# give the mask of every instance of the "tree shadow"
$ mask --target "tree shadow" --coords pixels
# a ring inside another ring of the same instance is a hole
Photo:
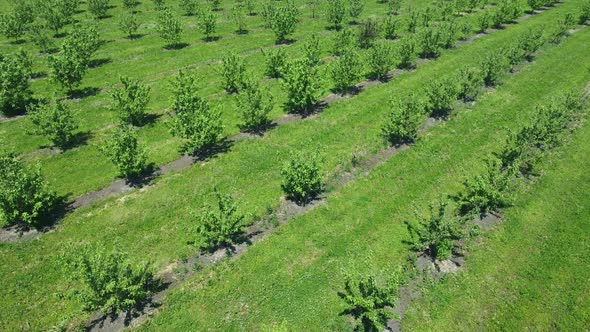
[[[146,36],[146,34],[141,34],[136,33],[132,34],[125,39],[134,40],[140,39]]]
[[[290,45],[296,42],[297,40],[293,38],[289,38],[287,39],[286,39],[278,41],[275,42],[275,45]]]
[[[241,35],[245,35],[249,33],[249,30],[247,29],[239,29],[235,31],[236,34]]]
[[[254,127],[250,128],[242,126],[240,126],[240,130],[244,133],[260,136],[264,136],[264,134],[268,131],[273,129],[279,125],[276,124],[269,120],[267,123]]]
[[[60,32],[56,32],[53,36],[55,38],[63,38],[67,36],[67,33],[64,31]]]
[[[210,37],[206,37],[202,38],[203,41],[208,42],[215,42],[221,39],[221,37],[219,36],[208,36]]]
[[[163,116],[163,114],[155,113],[146,113],[139,123],[137,123],[136,127],[140,127],[153,125],[159,118]]]
[[[213,158],[219,154],[228,152],[233,145],[232,141],[226,138],[225,138],[218,143],[204,148],[199,150],[188,154],[194,157],[196,161],[204,161]]]
[[[80,99],[88,97],[97,95],[100,91],[100,89],[95,87],[84,87],[86,88],[77,89],[73,89],[73,90],[69,92],[68,98],[71,99]]]
[[[88,65],[90,69],[91,68],[96,68],[101,66],[112,62],[112,59],[110,58],[100,58],[98,59],[94,59],[90,61]]]
[[[44,78],[48,76],[48,73],[39,71],[37,72],[33,72],[31,75],[31,79],[39,79]]]
[[[179,50],[185,48],[190,45],[187,43],[175,43],[177,44],[166,45],[164,48],[167,50]]]

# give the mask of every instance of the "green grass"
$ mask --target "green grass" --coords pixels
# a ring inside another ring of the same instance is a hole
[[[171,103],[170,82],[179,69],[188,66],[197,73],[203,83],[199,93],[221,109],[226,134],[230,136],[238,132],[239,117],[236,111],[235,96],[222,92],[219,74],[221,57],[227,52],[233,51],[244,55],[249,70],[258,78],[263,78],[264,58],[259,50],[274,47],[274,36],[271,30],[262,29],[263,23],[260,16],[249,17],[252,33],[245,35],[235,35],[232,22],[221,22],[219,34],[222,38],[215,42],[203,42],[201,33],[194,29],[196,17],[182,17],[186,31],[184,40],[191,45],[181,50],[171,51],[163,50],[163,42],[155,31],[156,14],[150,1],[145,1],[137,9],[144,25],[138,33],[147,34],[143,38],[132,40],[122,39],[116,24],[121,8],[111,10],[113,17],[97,22],[103,39],[108,41],[95,55],[94,59],[110,59],[111,62],[89,71],[81,86],[103,89],[98,95],[84,98],[71,104],[80,123],[80,131],[91,133],[89,144],[58,155],[48,156],[37,151],[39,147],[47,146],[49,142],[42,137],[26,135],[30,125],[26,119],[0,124],[0,140],[32,162],[41,160],[44,174],[60,194],[70,194],[74,197],[107,186],[116,176],[116,170],[100,152],[98,148],[108,131],[116,122],[116,115],[108,109],[109,101],[108,92],[117,81],[118,75],[123,74],[146,81],[152,89],[152,101],[148,106],[152,113],[163,115],[159,120],[140,131],[140,139],[148,148],[149,160],[160,166],[179,157],[180,140],[169,135],[166,114]],[[309,9],[301,5],[301,20],[293,37],[298,41],[287,47],[290,59],[302,56],[302,43],[311,32],[319,32],[322,48],[322,56],[328,56],[334,32],[325,30],[325,19],[312,19]],[[263,79],[264,86],[270,87],[277,104],[270,116],[275,120],[285,112],[282,107],[285,97],[281,85],[277,80]],[[34,82],[33,87],[39,96],[51,97],[57,87],[48,77]],[[381,16],[386,5],[370,1],[362,17]],[[321,72],[324,95],[333,86],[326,64]],[[45,57],[35,58],[37,71],[47,72]],[[414,3],[417,8],[430,5],[431,1],[422,0]],[[477,14],[459,19],[474,23]],[[4,45],[9,49],[17,50],[4,39]],[[80,20],[84,20],[86,13],[78,14]],[[224,8],[229,8],[229,4],[224,1]],[[401,13],[409,11],[405,6]]]
[[[590,167],[590,127],[587,123],[568,145],[550,157],[553,162],[546,165],[542,176],[528,191],[520,194],[514,203],[514,207],[508,209],[503,223],[499,225],[466,257],[466,271],[449,277],[443,282],[427,289],[424,297],[412,305],[403,322],[404,330],[421,331],[472,331],[476,330],[497,331],[583,331],[590,325],[590,288],[588,284],[590,257],[590,176],[587,171]]]
[[[584,31],[561,46],[550,51],[496,91],[481,99],[473,111],[458,114],[456,118],[442,126],[436,128],[416,145],[328,199],[328,205],[294,220],[264,241],[256,244],[235,262],[228,262],[205,272],[171,293],[167,298],[160,314],[143,326],[141,330],[185,330],[195,326],[205,330],[254,330],[265,324],[284,321],[291,330],[350,330],[346,317],[338,316],[344,307],[336,292],[342,290],[345,273],[375,273],[385,275],[406,257],[408,249],[401,241],[407,237],[403,221],[412,218],[414,207],[426,208],[428,203],[442,193],[455,193],[460,187],[460,180],[466,175],[473,174],[481,168],[483,156],[499,147],[504,136],[503,127],[513,127],[529,118],[535,104],[565,88],[581,89],[590,78],[589,71],[577,69],[579,63],[588,63],[590,55],[578,48],[590,39],[588,31]]]
[[[410,216],[411,204],[423,205],[440,192],[456,189],[463,167],[469,174],[478,170],[480,156],[497,146],[504,126],[513,127],[527,117],[534,103],[560,87],[580,87],[590,74],[579,70],[578,64],[588,62],[590,56],[581,46],[590,42],[590,34],[583,30],[559,47],[548,47],[545,54],[497,91],[491,91],[479,103],[475,112],[461,112],[450,122],[426,134],[423,141],[370,176],[334,195],[328,206],[295,221],[252,249],[237,265],[221,266],[216,271],[227,271],[227,284],[213,283],[207,294],[198,293],[196,301],[212,300],[208,305],[199,302],[183,304],[183,292],[173,293],[165,316],[158,317],[157,325],[166,322],[182,307],[187,310],[205,305],[206,311],[195,314],[192,318],[214,326],[223,325],[225,299],[231,313],[241,313],[240,300],[227,295],[224,289],[240,282],[240,271],[244,271],[244,284],[261,288],[240,288],[246,302],[260,314],[260,321],[230,319],[225,326],[257,326],[260,322],[299,316],[289,324],[297,327],[318,326],[347,327],[345,319],[332,314],[341,308],[334,292],[341,286],[342,269],[375,269],[399,261],[405,248],[399,242],[405,235],[400,221]],[[60,222],[55,231],[44,235],[38,240],[17,244],[0,244],[0,278],[4,286],[0,291],[0,330],[19,330],[28,326],[34,330],[45,329],[63,320],[84,321],[79,302],[58,295],[75,286],[67,283],[56,258],[67,242],[118,244],[135,260],[153,259],[159,270],[180,257],[196,253],[186,242],[193,231],[189,212],[211,199],[211,189],[215,185],[235,196],[244,211],[259,215],[279,204],[281,194],[279,168],[293,150],[304,150],[320,146],[325,159],[324,169],[330,173],[348,164],[353,153],[366,154],[384,148],[379,134],[382,119],[388,111],[383,105],[392,94],[400,95],[419,88],[434,77],[451,74],[462,65],[477,62],[482,54],[502,46],[529,27],[552,24],[566,12],[573,11],[580,1],[572,1],[519,24],[477,40],[473,43],[447,52],[439,59],[421,66],[416,72],[405,74],[391,82],[368,90],[356,97],[333,104],[315,118],[279,127],[259,139],[243,141],[230,150],[203,164],[159,179],[153,186],[76,211]],[[91,148],[70,151],[74,156],[54,164],[53,174],[69,180],[60,184],[61,190],[81,192],[110,178],[81,166],[82,171],[75,173],[76,162],[86,162],[99,169],[108,167],[94,158]],[[166,143],[164,125],[155,125],[153,134],[145,134],[152,150],[160,150],[174,160],[177,152]],[[155,102],[166,104],[167,95],[162,93],[154,97]],[[44,167],[51,169],[52,160],[63,160],[59,157],[43,160]],[[184,315],[177,326],[190,323]],[[97,96],[80,102],[100,102]],[[98,111],[88,115],[103,120]],[[196,282],[187,286],[187,291],[197,286]],[[104,72],[110,77],[117,72]],[[192,293],[188,293],[190,300],[195,301]],[[83,182],[94,181],[90,186]]]

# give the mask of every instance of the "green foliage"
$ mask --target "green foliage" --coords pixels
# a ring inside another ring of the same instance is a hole
[[[223,78],[223,88],[229,93],[235,93],[241,90],[245,83],[245,78],[246,70],[245,65],[243,59],[234,53],[230,53],[223,57],[222,62],[222,69],[221,73]]]
[[[41,52],[47,53],[55,47],[55,44],[48,30],[47,23],[43,20],[38,19],[33,22],[29,27],[29,37],[32,43],[39,47]]]
[[[590,19],[590,0],[587,0],[581,5],[580,10],[578,21],[579,24],[587,24]]]
[[[351,29],[345,28],[338,32],[334,36],[334,44],[332,52],[333,55],[338,56],[342,54],[351,49],[357,48],[356,41],[357,43],[356,37]]]
[[[358,43],[360,47],[366,49],[371,47],[376,39],[379,37],[379,25],[378,21],[372,18],[370,18],[360,23],[358,30]]]
[[[117,248],[109,250],[101,246],[85,246],[81,248],[77,248],[70,253],[62,255],[61,260],[65,268],[67,276],[74,282],[83,284],[73,294],[82,301],[85,310],[90,311],[99,310],[106,314],[113,313],[118,314],[138,306],[147,300],[148,296],[157,286],[154,276],[153,268],[151,263],[133,264],[129,261],[128,256]]]
[[[0,155],[0,226],[19,224],[29,225],[35,227],[39,227],[48,222],[48,219],[55,210],[59,202],[55,193],[49,189],[48,185],[44,180],[38,166],[34,169],[29,169],[13,154],[2,152]]]
[[[449,115],[452,110],[454,102],[457,100],[458,94],[458,87],[454,77],[448,77],[446,78],[441,78],[430,81],[427,85],[425,90],[425,94],[427,98],[427,109],[430,113],[431,116],[438,117],[445,117]]]
[[[442,33],[439,27],[426,27],[420,29],[417,33],[417,38],[421,52],[420,51],[420,56],[424,58],[435,58],[441,55],[443,47]]]
[[[317,71],[316,67],[310,67],[305,59],[298,59],[290,62],[283,76],[284,80],[283,82],[287,92],[287,98],[286,107],[290,112],[303,113],[303,114],[311,112],[315,106],[319,98],[319,85]]]
[[[526,32],[519,36],[518,43],[518,48],[523,52],[523,57],[531,60],[533,55],[544,43],[543,34],[544,31],[542,27],[535,29],[528,29]]]
[[[501,162],[496,158],[490,158],[486,160],[485,169],[483,173],[463,182],[464,189],[455,197],[458,211],[461,215],[479,214],[497,211],[501,208],[507,206],[508,200],[506,193],[509,187],[510,181],[510,177],[508,173],[503,173]]]
[[[107,11],[109,7],[109,4],[110,0],[87,0],[89,12],[96,18],[98,19],[103,18],[107,16]]]
[[[491,18],[493,27],[497,28],[501,28],[503,24],[507,24],[513,21],[521,15],[522,9],[519,2],[510,0],[501,0],[498,4]]]
[[[469,66],[464,66],[458,70],[456,78],[457,86],[457,96],[466,102],[475,100],[479,94],[482,86],[484,82],[483,78],[479,69]]]
[[[76,25],[74,29],[66,39],[62,47],[62,52],[68,52],[75,53],[81,62],[87,65],[90,61],[91,58],[101,45],[100,35],[98,33],[96,25],[91,24],[87,25]]]
[[[304,204],[309,202],[315,198],[321,191],[323,186],[319,155],[316,151],[311,153],[297,153],[292,155],[289,161],[284,164],[281,170],[282,180],[281,188],[288,197],[299,204]]]
[[[344,292],[338,294],[345,302],[347,306],[345,312],[353,316],[355,320],[354,331],[382,331],[388,320],[397,317],[389,308],[395,307],[398,296],[400,282],[396,275],[385,287],[378,287],[375,276],[368,276],[366,279],[357,277],[353,279],[348,275],[345,280]]]
[[[557,22],[557,26],[551,37],[551,41],[556,44],[560,43],[563,39],[569,35],[569,30],[573,28],[575,24],[575,20],[572,13],[567,13],[564,17],[559,19]]]
[[[305,58],[311,66],[315,66],[319,64],[321,60],[321,56],[320,41],[318,35],[314,33],[310,35],[310,37],[305,41],[304,46],[304,54]]]
[[[419,12],[414,9],[410,9],[408,16],[407,31],[412,34],[416,33],[416,30],[419,24],[420,16]]]
[[[422,122],[425,106],[423,100],[415,94],[412,94],[403,99],[391,99],[390,104],[391,110],[387,116],[382,128],[382,134],[390,144],[395,145],[412,142],[416,139],[419,128]]]
[[[196,94],[196,75],[189,73],[180,70],[179,74],[173,84],[174,94],[173,110],[174,112],[171,122],[171,126],[170,130],[173,135],[185,139],[182,151],[189,154],[196,154],[205,153],[219,143],[222,136],[223,128],[221,122],[221,115],[219,111],[211,109],[206,101]]]
[[[31,76],[31,63],[24,52],[8,55],[0,55],[0,113],[7,115],[13,115],[23,113],[31,101],[32,97],[29,80]]]
[[[129,179],[135,179],[142,175],[147,170],[147,156],[144,148],[139,144],[135,130],[130,126],[122,123],[114,132],[101,148],[101,150],[106,156],[116,167],[120,176]]]
[[[399,61],[399,68],[410,68],[414,67],[417,55],[417,50],[416,41],[413,36],[405,36],[399,41],[398,45],[397,54]]]
[[[331,65],[331,74],[334,81],[335,90],[341,92],[345,92],[353,88],[360,79],[362,72],[363,66],[361,58],[357,51],[353,50],[348,50],[335,61]]]
[[[180,0],[179,5],[182,10],[183,10],[185,15],[187,16],[191,16],[195,15],[198,11],[198,2],[195,0]]]
[[[331,27],[335,28],[336,30],[340,30],[346,14],[346,8],[344,0],[327,0],[326,3],[327,7],[326,12],[326,18]]]
[[[145,123],[146,117],[146,107],[150,99],[150,88],[138,80],[134,80],[125,76],[121,76],[120,79],[121,86],[113,89],[111,96],[113,101],[112,103],[111,110],[115,112],[123,123],[139,126]]]
[[[66,25],[72,21],[72,17],[77,7],[77,0],[47,0],[37,2],[38,9],[40,13],[40,17],[44,19],[50,27],[54,30],[56,34]],[[71,4],[75,1],[74,5]]]
[[[213,11],[220,11],[222,9],[221,6],[221,0],[208,0],[209,5]]]
[[[32,134],[45,136],[54,145],[62,149],[66,149],[73,143],[74,131],[78,128],[78,124],[70,110],[64,103],[57,99],[54,103],[44,105],[40,105],[29,110],[28,114],[28,118],[34,127],[31,131]]]
[[[237,101],[238,103],[238,108],[241,115],[242,123],[240,126],[243,130],[254,131],[258,131],[267,127],[271,123],[268,114],[273,110],[273,98],[268,90],[264,90],[259,87],[259,84],[253,81],[249,81],[244,86],[243,90],[240,91]]]
[[[527,0],[527,3],[532,10],[537,10],[541,8],[545,3],[545,1],[543,0]]]
[[[26,11],[21,10],[17,9],[20,7],[15,7],[6,13],[0,15],[0,33],[8,38],[12,38],[16,41],[20,40],[23,36],[28,27],[31,22],[31,13]]]
[[[152,0],[153,3],[157,11],[160,11],[165,9],[166,8],[165,4],[165,0]]]
[[[430,205],[430,212],[428,216],[423,217],[417,216],[418,222],[406,222],[407,227],[410,235],[410,242],[412,249],[419,252],[424,251],[433,257],[442,260],[450,258],[454,247],[454,241],[461,239],[463,236],[463,223],[449,211],[448,204],[446,200],[441,199],[437,204]]]
[[[387,74],[392,70],[395,64],[395,59],[393,55],[393,50],[389,43],[385,42],[377,42],[369,49],[367,61],[370,69],[370,77],[374,79],[383,80],[387,79]]]
[[[294,2],[290,0],[281,5],[276,5],[273,10],[270,18],[272,30],[274,31],[276,38],[277,43],[285,42],[288,36],[292,34],[295,30],[296,25],[298,21],[299,12]]]
[[[203,10],[201,14],[200,13],[199,24],[200,28],[205,35],[206,36],[205,41],[213,41],[213,36],[212,36],[215,32],[217,24],[217,16],[211,8],[206,8],[208,9]]]
[[[199,248],[204,250],[213,251],[220,247],[229,247],[240,242],[243,238],[247,228],[246,216],[240,213],[234,199],[229,195],[224,195],[215,187],[215,194],[217,201],[217,209],[214,209],[209,206],[205,206],[201,212],[192,216],[197,220],[195,245]]]
[[[482,77],[486,86],[494,86],[499,84],[504,76],[510,65],[506,56],[503,50],[497,50],[489,53],[483,58],[480,64],[480,68]]]
[[[397,17],[389,16],[388,16],[383,20],[382,25],[382,29],[384,33],[384,36],[386,39],[393,40],[399,37],[399,33],[400,21]]]
[[[126,12],[121,15],[119,19],[119,27],[122,32],[129,38],[132,38],[137,31],[139,27],[139,22],[138,22],[136,14],[135,14],[131,12]]]
[[[268,77],[273,78],[281,78],[287,61],[286,57],[287,57],[285,50],[282,48],[278,48],[274,50],[271,49],[267,50],[262,50],[263,55],[265,56],[266,64],[265,69],[265,73]]]
[[[478,17],[478,21],[479,33],[483,33],[491,26],[492,22],[492,14],[487,11]]]
[[[123,4],[124,7],[129,10],[136,6],[137,4],[136,0],[122,0]]]
[[[240,34],[244,34],[248,32],[246,24],[246,15],[244,10],[244,6],[240,2],[232,7],[231,14],[231,16],[237,28],[236,33]]]
[[[356,23],[361,15],[365,7],[364,0],[349,0],[349,14],[354,24],[355,23]]]
[[[165,45],[168,47],[173,47],[179,44],[182,31],[181,24],[179,20],[170,9],[163,9],[158,15],[157,30],[161,38],[165,40],[167,44]]]
[[[392,16],[399,15],[402,1],[400,0],[386,0],[388,6],[387,9],[387,14],[388,16]]]

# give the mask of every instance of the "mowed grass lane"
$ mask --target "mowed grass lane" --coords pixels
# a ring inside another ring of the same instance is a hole
[[[56,296],[72,286],[64,281],[63,272],[55,259],[67,242],[118,244],[136,260],[153,259],[158,270],[179,258],[196,252],[186,242],[193,239],[194,222],[190,219],[190,211],[201,207],[204,202],[211,201],[211,189],[215,184],[223,191],[233,193],[244,211],[259,214],[278,205],[281,194],[279,169],[292,150],[307,150],[321,146],[325,159],[325,170],[334,170],[337,166],[349,163],[352,154],[361,151],[375,151],[384,147],[379,135],[381,122],[388,110],[384,106],[391,93],[402,94],[421,87],[432,78],[453,73],[461,65],[477,62],[481,54],[505,44],[516,35],[530,27],[555,22],[560,12],[549,11],[517,25],[445,54],[439,60],[426,64],[416,72],[403,75],[393,82],[374,88],[354,98],[332,105],[316,118],[279,127],[263,138],[236,145],[232,151],[221,155],[204,164],[170,176],[163,177],[153,186],[116,199],[111,199],[91,207],[78,210],[61,221],[55,232],[46,234],[38,240],[26,243],[0,245],[0,277],[3,281],[1,310],[3,329],[17,329],[28,324],[33,328],[45,328],[71,316],[81,319],[80,303]],[[586,55],[578,46],[589,39],[585,32],[577,34],[559,48],[549,48],[549,54],[541,56],[538,63],[525,67],[525,73],[535,68],[537,74],[527,82],[534,87],[542,84],[543,70],[551,70],[547,77],[555,78],[553,84],[575,84],[586,75],[560,59],[580,57],[571,63],[580,63]],[[467,132],[450,140],[472,143],[471,131],[490,133],[469,123],[462,129]],[[544,95],[531,88],[519,108]],[[507,121],[500,121],[497,128],[504,124],[511,125],[526,113],[513,111]],[[463,117],[474,113],[464,112],[451,122],[455,125],[464,121]],[[510,100],[505,95],[491,101],[502,104]],[[467,157],[479,148],[474,142],[471,151],[463,151]],[[564,6],[555,9],[562,13],[575,7]],[[404,172],[411,178],[415,164]],[[450,138],[444,135],[440,144],[448,144]],[[439,129],[430,135],[437,136],[441,133]],[[405,158],[401,159],[401,164],[408,162]]]
[[[587,171],[590,167],[590,127],[587,122],[568,144],[550,157],[552,162],[547,164],[541,178],[526,192],[517,197],[512,208],[508,209],[503,223],[497,226],[466,258],[466,270],[428,289],[424,297],[411,306],[402,323],[405,331],[472,331],[476,330],[497,331],[521,331],[526,330],[549,331],[584,331],[590,324],[590,287],[587,282],[590,278],[590,177]]]
[[[285,322],[288,330],[301,331],[351,330],[347,316],[339,315],[346,307],[336,293],[343,289],[345,274],[374,274],[385,277],[407,257],[408,247],[401,242],[408,237],[403,221],[413,219],[415,207],[424,209],[441,194],[458,192],[463,176],[472,176],[481,170],[483,156],[499,149],[505,138],[505,128],[517,128],[529,119],[536,104],[564,89],[581,89],[590,79],[590,72],[579,65],[590,63],[590,54],[581,46],[590,42],[590,31],[584,30],[560,46],[550,50],[496,91],[482,98],[473,111],[462,112],[449,122],[432,130],[413,147],[403,152],[369,174],[330,197],[327,205],[294,220],[263,241],[256,244],[236,261],[225,263],[203,273],[168,295],[160,314],[140,329],[146,331],[185,330],[189,329],[234,331],[257,330],[264,324]],[[539,277],[547,281],[548,292],[555,296],[554,309],[562,299],[567,303],[561,310],[562,317],[567,314],[568,308],[584,300],[584,275],[571,274],[559,281],[558,272],[550,272],[545,278],[538,270],[555,265],[577,264],[577,269],[583,269],[587,260],[581,253],[574,255],[575,260],[557,263],[557,252],[538,242],[548,231],[534,230],[532,239],[523,242],[519,258],[524,261],[528,250],[541,250],[532,261],[542,263],[535,268],[522,271],[527,278]],[[528,288],[520,281],[508,279],[508,283],[522,286],[510,294],[520,291],[531,292],[527,299],[515,302],[517,308],[504,303],[503,316],[514,310],[514,323],[544,304],[539,301],[544,284]],[[494,289],[502,290],[503,271],[513,264],[519,266],[519,260],[511,260],[511,248],[494,261],[501,267],[492,283],[499,288],[491,288],[489,298],[503,303],[509,297],[501,296],[494,299]],[[456,324],[467,311],[478,318],[477,307],[471,307],[460,298],[451,303],[460,308],[453,317]],[[445,320],[449,316],[437,315],[439,325],[431,330],[455,330],[453,322]],[[572,180],[587,178],[582,168],[571,160]],[[470,288],[474,299],[487,280],[482,270],[479,285]],[[574,213],[588,211],[580,206],[587,194],[570,205]],[[462,282],[441,298],[441,303],[466,286]],[[481,254],[481,265],[487,266],[489,257],[496,255],[492,250]],[[509,239],[511,226],[497,242],[503,247]],[[587,248],[587,242],[572,245],[566,252]],[[567,201],[568,194],[551,209],[556,213]],[[574,289],[568,291],[566,286],[572,278],[576,278]],[[520,236],[527,237],[527,230],[536,226],[532,220]],[[566,294],[558,295],[559,290],[574,295],[568,301]],[[581,308],[574,313],[580,318],[585,309]],[[570,181],[565,174],[561,174],[559,180]],[[534,200],[539,205],[552,200]],[[584,144],[584,139],[578,139],[575,144]],[[464,322],[466,330],[474,330]],[[586,148],[580,148],[580,153],[587,152]],[[557,234],[555,242],[563,238]],[[541,217],[532,213],[532,219]]]

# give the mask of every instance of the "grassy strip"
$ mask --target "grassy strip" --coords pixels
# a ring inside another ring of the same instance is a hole
[[[210,199],[211,187],[216,184],[224,191],[233,192],[244,210],[260,214],[278,204],[280,193],[279,167],[293,149],[302,150],[321,142],[326,152],[326,169],[333,169],[339,164],[346,164],[354,151],[377,151],[383,144],[379,136],[380,122],[387,110],[381,105],[391,93],[391,86],[401,87],[395,92],[402,94],[421,86],[432,77],[450,73],[466,62],[476,61],[479,55],[506,43],[514,34],[555,19],[561,13],[551,11],[535,17],[520,25],[514,26],[460,49],[450,51],[437,61],[426,64],[418,73],[402,75],[397,81],[374,88],[353,99],[337,103],[330,107],[320,116],[313,119],[280,127],[260,140],[245,142],[234,147],[234,151],[220,156],[199,167],[194,167],[184,172],[160,179],[157,185],[116,200],[112,199],[91,208],[80,210],[66,218],[57,230],[34,242],[11,245],[0,245],[0,258],[4,263],[0,268],[0,275],[5,284],[2,306],[2,324],[7,324],[6,329],[13,329],[25,326],[27,321],[34,327],[47,327],[73,315],[80,318],[79,303],[51,295],[60,293],[69,288],[62,280],[62,272],[55,259],[55,254],[61,250],[63,243],[75,239],[82,242],[119,243],[123,250],[128,251],[134,259],[153,258],[160,268],[176,258],[191,254],[192,249],[184,243],[191,238],[192,224],[188,213]],[[527,98],[514,108],[523,108],[530,102],[541,97],[542,93],[534,90],[540,86],[549,89],[555,84],[574,85],[584,73],[570,73],[571,64],[561,63],[561,58],[578,56],[584,59],[578,44],[588,41],[587,33],[585,38],[577,35],[561,47],[551,50],[552,54],[562,49],[557,55],[542,58],[550,68],[556,80],[550,84],[542,80],[538,69],[535,77],[526,82]],[[425,147],[428,151],[420,157],[430,159],[430,153],[440,154],[452,142],[458,141],[470,147],[457,160],[466,160],[478,150],[470,140],[471,131],[479,132],[473,121],[462,127],[465,136],[454,136],[437,128],[435,135],[442,135],[436,146]],[[405,157],[395,164],[405,167],[398,176],[413,178],[411,168],[405,168],[409,157]],[[515,123],[521,114],[513,109],[508,121],[499,121],[497,128]],[[433,180],[422,178],[414,189],[428,186]],[[371,223],[365,222],[371,215],[358,215],[368,229]],[[501,103],[514,97],[504,95],[499,99],[491,99]],[[458,113],[459,123],[468,115],[481,113]],[[484,135],[502,135],[487,128]],[[443,161],[436,162],[443,169],[451,165]],[[488,137],[479,137],[479,143],[491,141]],[[398,193],[412,192],[402,185]],[[412,199],[411,194],[403,198],[411,200],[398,206],[406,206]],[[421,165],[420,161],[414,160],[411,166]],[[486,118],[479,118],[480,123],[487,124]],[[434,164],[430,172],[439,171]],[[389,196],[386,189],[381,199]],[[49,306],[53,312],[47,314]],[[457,137],[465,137],[462,142]]]
[[[470,331],[482,329],[489,330],[546,330],[577,331],[584,330],[590,323],[590,290],[586,282],[590,276],[588,269],[590,248],[590,225],[587,221],[590,217],[590,177],[586,171],[590,165],[590,146],[586,143],[590,138],[590,127],[586,124],[570,143],[552,156],[552,162],[547,165],[543,176],[526,192],[515,201],[513,208],[508,209],[503,223],[467,256],[466,271],[448,278],[439,284],[426,288],[425,296],[411,306],[402,322],[404,330],[422,331],[443,330]]]
[[[413,217],[413,206],[424,207],[441,193],[459,189],[461,176],[475,174],[481,165],[481,156],[497,149],[502,142],[504,127],[512,127],[525,121],[539,100],[564,88],[581,89],[590,77],[590,73],[576,69],[578,63],[588,62],[590,56],[579,50],[579,46],[590,40],[589,31],[583,31],[560,47],[552,50],[494,93],[484,97],[474,111],[459,114],[455,120],[435,129],[415,146],[374,171],[370,175],[329,198],[329,204],[293,221],[262,242],[255,245],[237,261],[229,262],[207,271],[169,295],[160,315],[146,325],[142,330],[185,329],[198,325],[200,329],[229,330],[249,330],[260,328],[262,324],[285,321],[288,328],[294,330],[346,330],[350,328],[346,318],[338,315],[344,308],[336,292],[342,289],[344,274],[353,272],[385,274],[406,256],[407,248],[400,242],[407,236],[402,221]]]

